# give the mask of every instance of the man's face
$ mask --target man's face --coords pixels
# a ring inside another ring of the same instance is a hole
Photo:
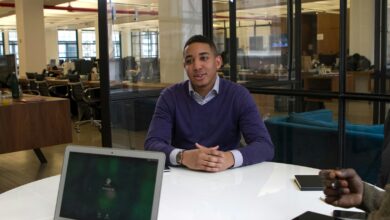
[[[216,79],[217,73],[217,69],[219,69],[222,63],[221,57],[213,53],[209,45],[205,43],[192,43],[185,48],[184,53],[184,67],[191,83],[195,91],[202,95],[206,95],[212,88]]]

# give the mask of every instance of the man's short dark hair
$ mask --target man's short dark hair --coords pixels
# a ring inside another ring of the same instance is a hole
[[[188,39],[184,46],[183,51],[184,51],[186,47],[193,43],[204,43],[209,45],[212,51],[215,55],[218,55],[215,43],[212,40],[205,36],[201,35],[194,35]]]

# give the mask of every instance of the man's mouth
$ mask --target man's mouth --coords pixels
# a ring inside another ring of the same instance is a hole
[[[206,75],[206,73],[202,73],[204,74],[196,74],[194,75],[194,79],[198,80],[202,80]]]

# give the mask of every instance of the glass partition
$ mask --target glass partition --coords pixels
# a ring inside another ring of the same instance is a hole
[[[191,35],[202,34],[202,6],[198,0],[175,0],[162,3],[157,1],[146,1],[141,3],[130,0],[108,2],[110,14],[108,18],[109,28],[109,54],[110,106],[112,141],[112,147],[143,149],[144,142],[155,107],[158,98],[162,90],[168,86],[186,79],[184,72],[182,60],[182,50],[185,42]]]
[[[370,159],[365,161],[362,154],[371,148],[376,149],[383,141],[383,132],[380,121],[375,120],[375,115],[384,114],[378,111],[378,101],[385,102],[387,97],[371,96],[364,94],[373,91],[373,77],[370,72],[374,61],[373,54],[379,53],[374,44],[372,25],[378,26],[374,8],[376,1],[347,1],[346,10],[341,10],[339,0],[316,1],[292,1],[241,1],[215,0],[210,3],[213,9],[212,14],[213,39],[225,62],[219,72],[221,77],[228,79],[236,74],[237,82],[247,87],[251,92],[275,145],[276,154],[273,161],[289,163],[319,168],[337,167],[341,164],[340,155],[344,153],[344,165],[358,170],[364,179],[375,184],[374,175],[378,174],[375,165],[367,170],[374,172],[369,174],[358,163],[370,166],[380,151],[369,153]],[[153,3],[145,7],[136,7],[130,4],[112,4],[114,10],[110,32],[120,32],[120,44],[115,41],[116,49],[110,49],[111,53],[109,77],[110,77],[110,97],[112,145],[117,147],[142,149],[144,141],[155,106],[160,93],[165,87],[186,79],[182,63],[182,51],[184,43],[192,34],[202,34],[202,11],[198,0],[173,0],[166,4]],[[369,71],[354,69],[348,63],[355,53],[367,58],[361,65],[370,60]],[[340,64],[344,64],[346,68],[346,94],[339,94]],[[346,34],[346,60],[340,60],[340,38]],[[362,17],[355,14],[360,11],[369,12],[372,18],[361,21]],[[375,143],[366,135],[366,131],[372,131],[378,127],[374,134],[378,139]],[[339,30],[344,18],[340,13],[345,13],[347,20],[345,30]],[[345,120],[345,133],[339,129]],[[230,34],[236,32],[236,39],[232,40]],[[233,54],[237,55],[236,60],[230,60]],[[236,3],[234,11],[231,2]],[[120,45],[120,56],[117,49]],[[130,13],[120,13],[126,10]]]

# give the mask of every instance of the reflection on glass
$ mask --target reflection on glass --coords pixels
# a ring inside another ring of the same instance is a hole
[[[256,1],[238,1],[236,14],[237,20],[236,26],[237,38],[236,45],[237,43],[237,64],[238,78],[239,82],[248,81],[276,81],[286,79],[287,73],[287,50],[288,46],[287,23],[286,16],[287,12],[287,8],[285,4],[278,1],[272,4]],[[222,53],[224,60],[223,72],[224,76],[228,76],[230,47],[229,46],[230,42],[229,33],[229,18],[228,1],[214,1],[213,10],[214,8],[214,19],[213,23],[214,31],[214,41],[216,42],[218,49]]]

